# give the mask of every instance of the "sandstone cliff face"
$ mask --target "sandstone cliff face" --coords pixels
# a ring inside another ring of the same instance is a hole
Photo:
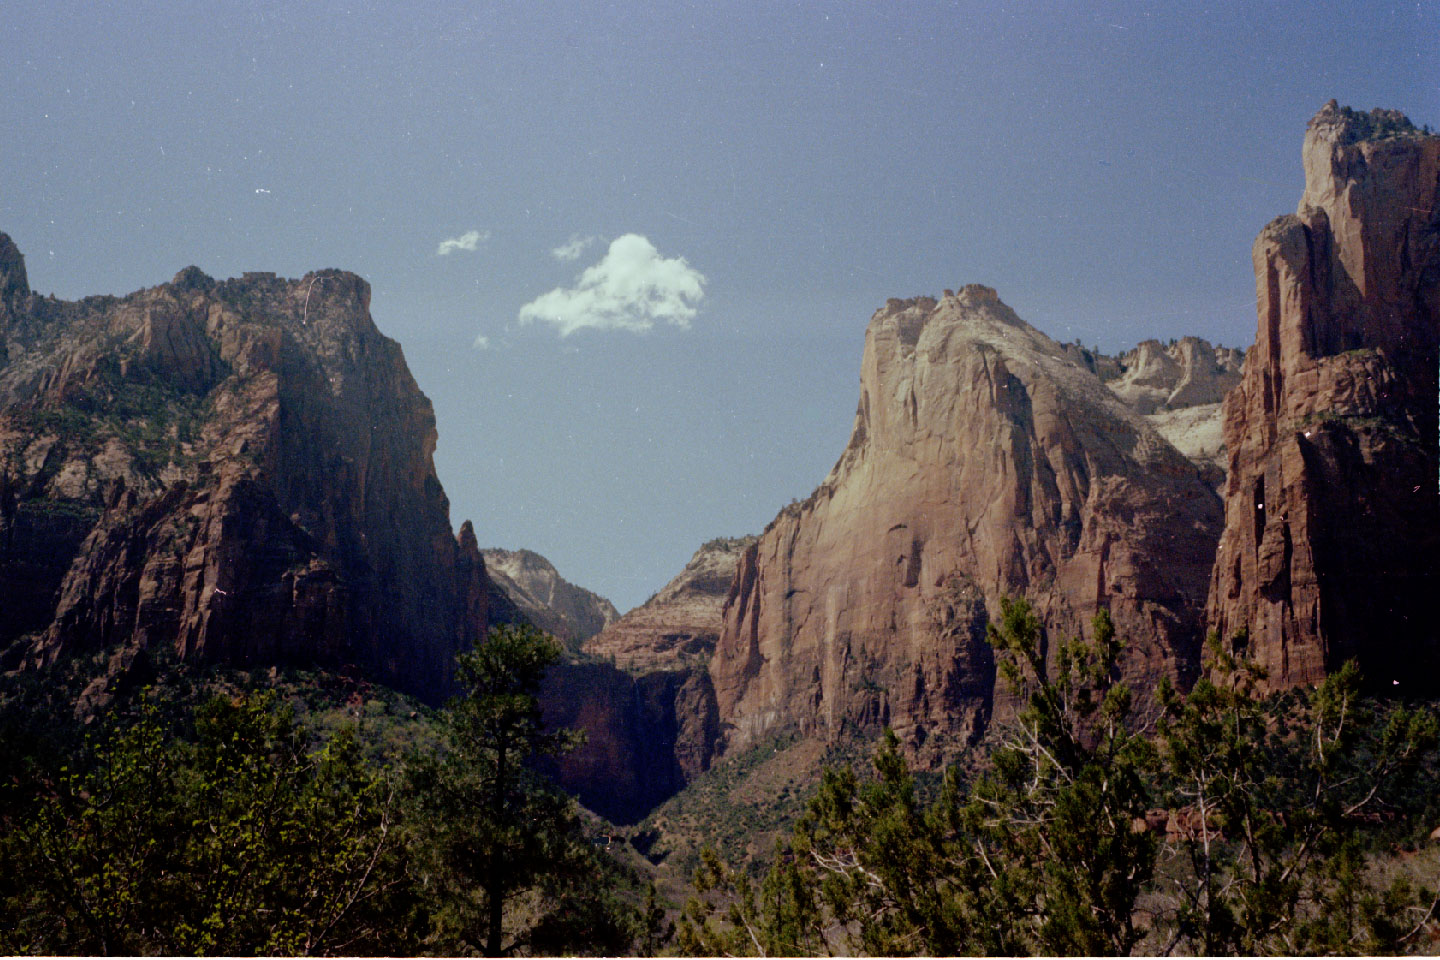
[[[93,297],[75,304],[20,295],[9,238],[0,238],[0,261],[10,306],[3,319],[4,361],[0,375],[0,586],[27,601],[0,616],[0,654],[7,669],[89,649],[112,651],[112,675],[145,648],[170,648],[180,655],[243,662],[355,665],[373,677],[435,702],[448,692],[454,653],[485,634],[489,587],[471,528],[452,535],[445,496],[434,473],[435,418],[395,343],[378,332],[369,315],[369,286],[355,275],[329,270],[286,281],[267,274],[219,282],[190,267],[168,283],[121,298]],[[103,698],[103,677],[91,694]]]
[[[530,550],[513,551],[492,548],[481,551],[491,581],[506,594],[527,621],[556,637],[571,649],[577,649],[584,641],[598,633],[620,616],[610,601],[565,580],[545,557]]]
[[[583,727],[588,733],[587,743],[557,763],[559,781],[576,789],[585,804],[619,822],[634,822],[712,764],[720,734],[718,708],[708,666],[723,624],[722,610],[743,553],[757,538],[715,539],[701,546],[681,573],[642,606],[637,607],[585,642],[583,652],[594,660],[553,676],[547,683],[543,706],[553,722]]]
[[[1225,524],[1210,591],[1209,618],[1226,639],[1248,630],[1247,652],[1267,668],[1272,689],[1316,681],[1354,656],[1371,681],[1385,688],[1433,686],[1435,653],[1434,598],[1440,588],[1440,504],[1437,500],[1437,337],[1440,327],[1440,138],[1422,135],[1395,112],[1354,113],[1331,102],[1310,121],[1302,150],[1307,183],[1296,215],[1278,218],[1261,232],[1253,249],[1259,318],[1256,343],[1246,359],[1244,379],[1225,401],[1225,434],[1230,453]]]
[[[619,668],[634,672],[709,664],[723,625],[723,608],[744,551],[757,539],[753,537],[721,538],[704,543],[681,572],[645,603],[629,612],[584,645],[587,653],[612,660]]]
[[[718,732],[713,693],[704,670],[687,669],[657,670],[636,676],[603,662],[580,661],[549,672],[540,696],[547,724],[584,730],[587,742],[554,762],[552,772],[563,787],[576,793],[582,803],[616,823],[634,823],[709,766]]]
[[[1024,323],[987,288],[973,285],[942,299],[891,300],[869,323],[862,367],[860,400],[850,444],[829,476],[808,500],[784,510],[744,556],[726,606],[724,629],[710,668],[729,749],[742,748],[773,728],[792,724],[809,734],[831,739],[852,728],[890,724],[918,759],[934,758],[980,733],[995,703],[995,667],[983,633],[1002,596],[1028,596],[1041,614],[1052,638],[1080,633],[1096,610],[1107,606],[1130,647],[1124,671],[1143,690],[1165,675],[1187,682],[1197,670],[1203,603],[1221,521],[1220,503],[1193,466],[1120,401],[1068,350]]]

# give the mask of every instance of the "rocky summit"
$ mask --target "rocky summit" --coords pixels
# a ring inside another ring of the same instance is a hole
[[[490,585],[469,523],[455,536],[432,459],[437,434],[432,410],[406,366],[399,344],[379,333],[369,314],[370,286],[353,274],[326,269],[293,281],[262,273],[218,282],[192,266],[165,284],[128,295],[65,302],[29,293],[18,250],[0,235],[0,345],[0,593],[0,648],[5,669],[45,663],[79,652],[102,652],[110,659],[80,705],[100,703],[143,650],[240,663],[348,666],[436,703],[448,692],[455,654],[485,635]]]
[[[1437,496],[1437,345],[1440,322],[1440,137],[1423,134],[1395,111],[1355,112],[1331,102],[1312,119],[1303,142],[1305,188],[1296,214],[1279,217],[1262,230],[1253,247],[1258,312],[1257,341],[1247,357],[1243,380],[1224,403],[1224,431],[1229,454],[1225,524],[1209,598],[1209,617],[1222,635],[1265,667],[1272,689],[1314,682],[1353,657],[1373,684],[1410,691],[1435,686],[1434,598],[1440,590],[1440,500]]]
[[[1095,611],[1108,609],[1129,645],[1124,670],[1130,682],[1148,691],[1164,676],[1187,683],[1198,671],[1205,593],[1221,522],[1221,503],[1194,466],[1108,388],[1081,357],[1022,321],[990,288],[972,285],[939,298],[892,300],[869,323],[862,363],[860,399],[850,442],[830,474],[810,498],[783,510],[741,560],[711,670],[728,750],[743,748],[771,730],[791,726],[824,739],[889,725],[917,758],[937,757],[979,736],[997,705],[995,665],[984,632],[1002,597],[1029,597],[1043,617],[1051,642],[1085,632]]]
[[[618,612],[610,601],[563,578],[549,560],[531,550],[508,550],[492,548],[481,551],[489,577],[514,605],[524,619],[556,637],[573,650],[618,618]]]

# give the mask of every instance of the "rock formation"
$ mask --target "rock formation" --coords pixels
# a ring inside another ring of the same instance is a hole
[[[620,618],[583,644],[583,660],[548,678],[541,702],[551,722],[586,729],[587,743],[555,764],[556,779],[578,793],[584,804],[617,822],[632,823],[711,765],[720,733],[718,710],[708,666],[723,623],[722,612],[742,554],[755,538],[710,540],[699,549],[681,573],[645,603]]]
[[[1222,485],[1227,462],[1220,405],[1226,395],[1240,380],[1243,352],[1234,348],[1216,347],[1194,336],[1165,344],[1148,339],[1113,360],[1113,366],[1099,365],[1098,371],[1112,391],[1137,412],[1144,415],[1157,432],[1199,467],[1217,492]]]
[[[371,676],[436,703],[448,690],[454,654],[485,634],[490,586],[469,524],[455,537],[432,460],[436,436],[433,410],[408,371],[398,344],[378,332],[369,314],[369,286],[352,274],[327,269],[292,281],[261,275],[216,282],[192,266],[167,283],[123,298],[93,297],[73,304],[28,295],[20,259],[8,237],[0,236],[3,364],[0,368],[0,583],[7,601],[0,617],[0,664],[9,669],[83,651],[107,651],[113,677],[145,648],[236,662],[355,666]],[[105,677],[89,693],[103,700]]]
[[[1373,684],[1410,690],[1434,686],[1436,652],[1433,600],[1440,591],[1440,504],[1437,500],[1437,339],[1440,308],[1440,137],[1422,135],[1402,115],[1389,111],[1355,112],[1330,102],[1308,125],[1303,150],[1306,183],[1297,214],[1277,218],[1260,233],[1253,250],[1259,319],[1256,343],[1246,359],[1244,378],[1224,403],[1224,426],[1230,461],[1225,497],[1226,519],[1209,597],[1209,617],[1225,639],[1246,630],[1245,650],[1268,670],[1268,686],[1278,688],[1315,681],[1354,656]]]
[[[971,286],[941,299],[892,300],[873,316],[866,336],[859,406],[850,443],[833,470],[812,497],[783,511],[741,560],[711,670],[728,749],[740,748],[787,724],[826,739],[856,728],[893,727],[917,758],[934,758],[980,733],[995,702],[995,668],[983,633],[1002,596],[1027,596],[1041,613],[1051,639],[1080,633],[1098,608],[1107,607],[1130,646],[1124,668],[1129,680],[1146,689],[1165,675],[1186,682],[1197,671],[1204,598],[1221,522],[1221,504],[1194,467],[1103,385],[1086,363],[1018,318],[988,287]]]
[[[494,584],[504,592],[526,620],[559,639],[573,650],[619,617],[618,612],[610,601],[565,580],[545,557],[530,550],[511,551],[491,548],[482,551],[487,572]]]
[[[1215,347],[1201,338],[1186,337],[1167,345],[1155,340],[1144,341],[1118,358],[1120,375],[1107,381],[1107,385],[1133,409],[1144,415],[1207,404],[1218,404],[1240,380],[1243,352],[1233,348]]]
[[[757,538],[751,537],[729,539],[723,538],[708,541],[697,551],[682,571],[644,604],[632,610],[584,645],[587,653],[613,661],[619,668],[638,673],[687,665],[706,665],[713,653],[723,625],[723,608],[743,553]]]

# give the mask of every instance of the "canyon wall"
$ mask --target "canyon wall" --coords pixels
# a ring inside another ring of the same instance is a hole
[[[1440,592],[1440,500],[1437,496],[1437,334],[1440,308],[1440,138],[1423,134],[1394,111],[1354,112],[1331,102],[1310,121],[1302,148],[1306,185],[1296,214],[1279,217],[1260,233],[1253,250],[1259,316],[1256,341],[1247,358],[1242,381],[1224,402],[1224,432],[1230,460],[1225,494],[1226,520],[1209,595],[1209,618],[1222,636],[1265,667],[1271,689],[1314,682],[1353,657],[1375,686],[1419,692],[1435,687],[1435,598]]]
[[[741,538],[719,538],[701,545],[682,571],[643,604],[630,611],[584,645],[587,653],[610,660],[626,671],[641,673],[655,669],[671,669],[681,666],[705,667],[713,654],[723,625],[723,609],[743,553],[757,539],[753,536]]]
[[[85,652],[105,653],[110,664],[89,694],[95,701],[142,649],[167,649],[179,656],[236,662],[348,666],[434,703],[450,692],[453,656],[485,634],[491,588],[470,525],[454,535],[432,458],[436,437],[432,408],[413,380],[397,343],[378,332],[369,314],[370,287],[355,275],[327,269],[294,281],[259,273],[217,282],[192,266],[167,283],[123,297],[93,297],[74,303],[31,295],[13,242],[0,235],[3,364],[0,368],[0,589],[24,600],[0,613],[0,666],[9,669]]]
[[[490,548],[481,551],[489,578],[504,594],[526,620],[560,640],[573,651],[618,618],[619,614],[609,600],[565,580],[549,560],[534,551]]]
[[[1195,467],[1107,388],[1076,354],[1023,322],[989,288],[973,285],[939,299],[893,300],[869,322],[862,364],[860,401],[850,442],[832,472],[810,498],[783,510],[741,560],[711,669],[727,750],[739,749],[786,725],[825,739],[888,724],[920,760],[939,758],[979,736],[996,705],[995,668],[984,630],[1003,596],[1026,596],[1042,616],[1050,640],[1085,632],[1095,611],[1108,608],[1128,646],[1123,672],[1143,692],[1166,676],[1185,684],[1198,672],[1205,594],[1221,522],[1221,504]]]

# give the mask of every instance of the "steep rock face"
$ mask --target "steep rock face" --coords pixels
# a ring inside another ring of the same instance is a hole
[[[1373,683],[1386,688],[1432,686],[1436,653],[1433,602],[1440,588],[1440,504],[1437,500],[1437,326],[1440,316],[1440,138],[1420,134],[1400,114],[1376,110],[1367,116],[1329,103],[1310,121],[1302,150],[1307,183],[1296,215],[1279,217],[1260,233],[1253,250],[1259,317],[1257,339],[1246,360],[1244,378],[1225,401],[1225,434],[1230,453],[1225,525],[1210,590],[1209,619],[1225,638],[1248,630],[1247,652],[1267,668],[1272,689],[1316,681],[1353,656]]]
[[[708,666],[723,623],[722,610],[744,550],[757,538],[716,539],[703,544],[683,570],[657,594],[584,643],[584,653],[600,662],[580,663],[574,673],[558,674],[547,683],[544,707],[555,722],[586,728],[588,742],[556,765],[560,782],[576,790],[586,804],[618,821],[632,822],[711,766],[720,732],[718,709]]]
[[[292,281],[261,273],[219,283],[190,267],[169,283],[121,298],[95,297],[73,304],[31,296],[7,318],[0,395],[0,583],[34,600],[0,616],[0,649],[5,667],[47,662],[80,650],[112,650],[112,674],[143,648],[165,646],[182,656],[240,661],[355,665],[378,679],[435,702],[448,692],[454,653],[484,635],[490,586],[470,526],[454,536],[432,459],[436,435],[432,409],[407,369],[398,344],[379,333],[369,315],[369,286],[355,275],[326,270]],[[104,677],[90,693],[103,698]]]
[[[585,730],[587,739],[578,749],[555,760],[552,771],[558,783],[577,794],[584,805],[617,823],[634,823],[708,767],[718,730],[712,690],[705,672],[689,669],[652,671],[637,677],[600,662],[579,662],[548,673],[541,695],[542,708],[548,724]]]
[[[834,738],[853,726],[891,725],[918,758],[933,758],[979,734],[994,704],[994,667],[983,632],[1002,595],[1030,597],[1054,637],[1080,633],[1098,608],[1107,607],[1130,646],[1124,670],[1143,689],[1167,675],[1186,682],[1196,672],[1205,592],[1221,520],[1220,502],[1195,469],[1066,349],[1024,323],[986,287],[970,286],[943,299],[893,300],[871,320],[866,336],[859,405],[850,444],[829,476],[808,500],[784,510],[741,560],[711,671],[729,750],[752,743],[769,729],[792,724],[813,735]]]
[[[565,580],[546,558],[530,550],[511,551],[491,548],[482,551],[488,573],[492,580],[513,602],[525,619],[556,637],[573,649],[598,633],[620,616],[610,601]]]
[[[714,539],[701,546],[681,572],[641,606],[630,611],[584,645],[587,653],[612,660],[620,668],[634,672],[672,668],[685,664],[706,665],[714,651],[723,625],[723,608],[743,553],[757,538],[751,537]]]

